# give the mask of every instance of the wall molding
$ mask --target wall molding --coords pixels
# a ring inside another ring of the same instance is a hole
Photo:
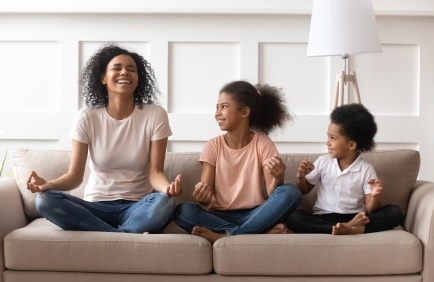
[[[259,0],[255,1],[247,0],[224,0],[214,1],[192,0],[130,0],[127,5],[121,5],[119,1],[113,0],[94,0],[90,1],[86,0],[65,1],[51,0],[15,0],[13,1],[2,1],[0,4],[0,14],[9,13],[73,13],[124,14],[256,14],[263,14],[268,15],[272,14],[285,15],[306,15],[311,13],[312,0]],[[428,0],[373,0],[374,9],[377,15],[414,16],[434,16],[434,1]]]

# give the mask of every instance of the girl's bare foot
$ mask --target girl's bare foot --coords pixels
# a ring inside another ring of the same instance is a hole
[[[369,223],[369,219],[364,212],[360,212],[350,221],[345,224],[350,227],[355,226],[364,226]]]
[[[335,235],[343,235],[358,234],[362,234],[364,233],[365,227],[364,225],[360,226],[351,226],[347,224],[349,223],[337,223],[336,225],[332,227],[332,234]]]
[[[265,234],[287,234],[287,230],[285,225],[281,223],[279,223],[272,228],[265,232]]]
[[[229,236],[228,235],[227,233],[222,233],[224,234],[214,232],[204,227],[195,226],[194,228],[193,226],[192,234],[195,235],[200,236],[206,239],[212,243],[213,243],[219,239],[225,237]]]

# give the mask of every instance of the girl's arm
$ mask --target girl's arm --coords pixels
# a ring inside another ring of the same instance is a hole
[[[182,182],[181,175],[178,175],[175,180],[170,184],[164,173],[164,164],[166,152],[168,138],[164,138],[159,140],[151,141],[150,152],[150,167],[149,178],[151,184],[155,190],[166,194],[170,196],[179,196],[182,192]]]
[[[214,187],[215,183],[215,167],[210,164],[206,162],[201,162],[202,165],[201,180],[200,182],[196,184],[195,189],[193,193],[193,197],[202,205],[209,205],[211,201],[215,191]]]
[[[264,176],[266,185],[267,194],[270,196],[275,189],[276,188],[284,183],[284,174],[286,167],[286,166],[279,157],[273,157],[266,161],[266,162],[262,167],[262,172]]]
[[[365,195],[365,200],[366,208],[368,213],[371,213],[375,211],[381,207],[381,193],[383,189],[383,182],[379,179],[371,179],[368,181],[368,185],[369,183],[371,189],[371,193]]]
[[[41,177],[33,170],[27,180],[27,188],[33,193],[37,192],[41,192],[47,190],[57,190],[64,191],[71,190],[77,187],[82,183],[84,175],[86,165],[88,150],[88,144],[83,143],[73,140],[72,142],[71,157],[69,171],[65,174],[58,178],[54,180],[49,181]]]

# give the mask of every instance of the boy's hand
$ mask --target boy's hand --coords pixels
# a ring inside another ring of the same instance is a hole
[[[274,177],[272,178],[277,178],[282,177],[285,172],[286,168],[286,166],[283,162],[280,157],[277,156],[270,158],[264,162],[266,167],[270,172],[270,174]]]
[[[308,174],[315,168],[313,164],[310,162],[306,160],[302,160],[299,165],[297,174],[297,178],[306,178],[304,177]]]
[[[213,195],[213,191],[211,187],[205,183],[204,182],[200,182],[196,184],[194,192],[193,191],[193,196],[198,202],[208,204],[210,203]]]
[[[383,184],[382,180],[378,179],[370,179],[369,178],[368,183],[370,186],[371,192],[371,196],[375,196],[380,195],[383,189]]]

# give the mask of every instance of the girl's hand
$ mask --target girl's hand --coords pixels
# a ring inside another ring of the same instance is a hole
[[[29,190],[33,193],[40,192],[42,192],[49,189],[51,185],[51,184],[41,177],[39,177],[35,171],[31,171],[31,172],[26,182],[27,188]]]
[[[302,160],[299,165],[297,174],[297,178],[306,178],[304,177],[308,174],[315,168],[313,164],[307,160]]]
[[[368,183],[370,186],[371,192],[371,196],[375,196],[380,195],[383,189],[383,184],[382,180],[378,179],[370,179],[369,178]]]
[[[283,177],[284,174],[286,169],[286,165],[283,162],[280,157],[275,156],[267,160],[266,161],[265,165],[270,172],[270,173],[273,177],[274,178],[278,178]]]
[[[210,203],[213,195],[213,191],[211,187],[205,183],[201,182],[200,182],[196,184],[195,189],[193,193],[193,196],[198,202],[208,204]]]
[[[166,189],[165,193],[169,196],[171,196],[175,197],[181,195],[183,190],[182,183],[182,176],[180,173],[170,185],[166,187]]]

